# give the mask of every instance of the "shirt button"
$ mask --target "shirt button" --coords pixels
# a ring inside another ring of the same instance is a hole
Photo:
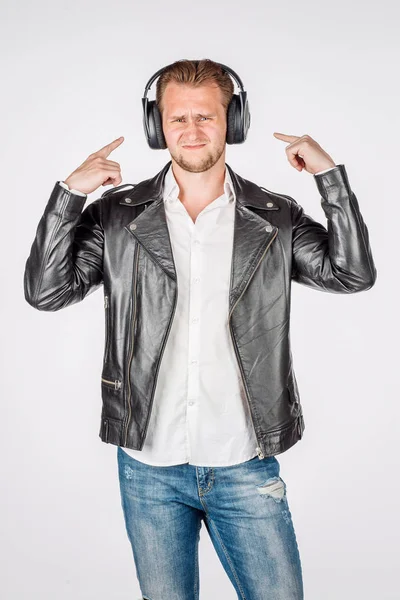
[[[196,360],[192,360],[190,364],[197,364],[198,361]]]
[[[196,283],[200,281],[200,277],[197,277],[193,279],[193,282]]]
[[[195,245],[199,245],[200,243],[200,241],[199,240],[195,240],[194,243]]]
[[[200,319],[196,317],[192,319],[192,323],[197,323],[199,320]]]
[[[191,406],[194,404],[194,400],[193,402],[192,400],[187,403]]]

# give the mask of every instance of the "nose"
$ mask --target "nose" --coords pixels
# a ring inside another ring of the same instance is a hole
[[[187,143],[194,145],[197,143],[201,144],[205,142],[204,137],[201,130],[201,124],[193,120],[188,122],[185,128],[185,140],[184,144]]]

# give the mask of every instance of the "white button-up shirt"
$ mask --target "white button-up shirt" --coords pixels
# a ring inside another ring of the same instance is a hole
[[[142,451],[124,448],[125,452],[140,461],[153,465],[176,465],[186,463],[199,466],[224,466],[238,464],[256,456],[257,441],[241,381],[241,377],[228,327],[229,293],[234,225],[235,195],[228,169],[225,168],[224,194],[215,199],[200,212],[194,223],[178,196],[180,191],[170,166],[164,181],[164,204],[177,275],[178,294],[176,310],[161,362],[147,435]]]
[[[147,434],[142,451],[123,448],[126,453],[144,463],[159,466],[177,465],[187,463],[198,466],[229,466],[249,460],[257,455],[257,441],[228,326],[229,296],[236,198],[229,172],[225,167],[224,194],[215,199],[200,212],[194,223],[179,198],[179,188],[170,165],[164,181],[163,198],[177,275],[178,293],[176,310],[160,366]],[[65,183],[61,182],[64,188],[69,189]]]

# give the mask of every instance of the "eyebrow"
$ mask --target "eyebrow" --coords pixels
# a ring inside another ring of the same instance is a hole
[[[216,115],[209,113],[207,113],[203,114],[199,113],[197,113],[196,116],[199,117],[212,117]],[[171,119],[178,119],[183,118],[186,116],[184,115],[175,115],[168,118]]]

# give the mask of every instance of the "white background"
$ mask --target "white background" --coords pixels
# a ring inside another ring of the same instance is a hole
[[[294,197],[313,218],[326,223],[314,177],[293,168],[286,159],[285,143],[272,137],[274,131],[297,135],[310,134],[338,163],[344,163],[368,229],[379,279],[370,291],[350,295],[328,294],[293,283],[291,333],[292,349],[306,425],[303,440],[278,457],[301,553],[306,600],[399,600],[399,419],[398,282],[399,10],[395,2],[351,4],[346,2],[178,2],[10,2],[1,5],[1,242],[1,484],[1,587],[3,600],[134,600],[141,596],[120,503],[115,446],[102,443],[98,436],[101,406],[100,383],[104,338],[103,293],[98,291],[80,303],[54,313],[36,312],[23,298],[23,273],[36,228],[56,180],[65,179],[90,154],[122,134],[126,140],[109,158],[121,164],[123,181],[136,183],[157,173],[171,157],[168,152],[148,148],[142,126],[142,97],[147,80],[161,67],[181,58],[210,58],[228,65],[239,74],[248,93],[252,122],[245,145],[227,146],[226,161],[238,174],[266,188]],[[203,525],[200,543],[200,599],[237,599]],[[89,196],[88,203],[105,190],[101,188]],[[155,82],[148,97],[155,99]]]

